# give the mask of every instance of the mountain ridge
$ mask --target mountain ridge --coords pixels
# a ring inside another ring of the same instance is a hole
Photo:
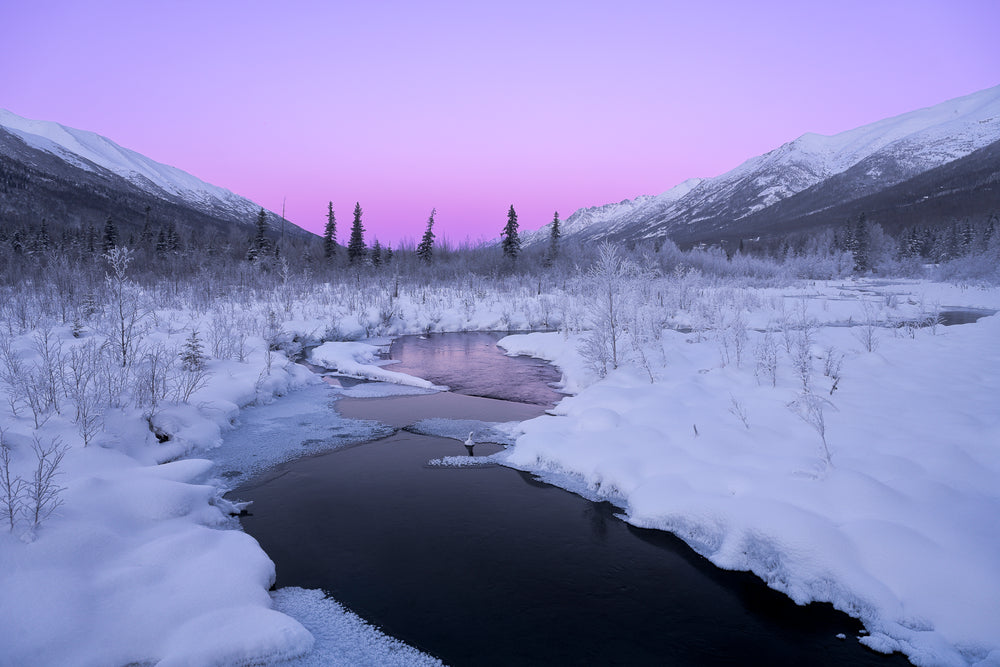
[[[30,211],[58,221],[62,206],[54,206],[47,216],[45,202],[32,197],[32,193],[59,182],[59,198],[66,199],[76,196],[91,202],[90,207],[98,210],[101,206],[85,193],[71,194],[74,182],[87,189],[99,185],[110,191],[121,191],[127,200],[149,199],[146,203],[133,205],[126,212],[113,206],[114,196],[108,196],[108,209],[103,215],[128,221],[136,216],[135,208],[165,209],[183,225],[185,209],[191,212],[192,223],[208,223],[222,230],[228,225],[244,231],[252,228],[262,206],[227,189],[206,182],[178,168],[158,162],[94,132],[72,128],[55,122],[28,119],[0,108],[0,161],[7,172],[33,173],[32,182],[42,176],[48,183],[29,184],[26,194],[0,208],[0,213],[13,218],[24,217],[21,211]],[[311,234],[265,208],[268,225],[272,231],[301,235]],[[99,212],[95,210],[77,213],[67,210],[63,212],[80,223],[84,217],[93,224]]]
[[[697,180],[697,184],[680,197],[658,202],[656,196],[645,195],[611,205],[580,209],[567,218],[563,229],[565,236],[589,240],[608,238],[625,242],[668,237],[681,243],[717,242],[739,230],[750,236],[756,231],[740,221],[764,221],[767,214],[784,209],[773,207],[797,197],[798,213],[787,221],[786,231],[801,231],[799,222],[820,211],[871,196],[1000,141],[1000,86],[995,87],[831,135],[806,133],[766,153],[749,158],[735,168],[716,177]],[[547,236],[550,224],[532,234],[529,243]],[[770,228],[782,228],[781,219],[766,220]],[[825,182],[838,187],[817,188]]]

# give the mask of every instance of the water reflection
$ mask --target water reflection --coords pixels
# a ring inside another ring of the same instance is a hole
[[[550,385],[560,380],[560,373],[550,365],[540,360],[507,357],[496,345],[496,341],[507,335],[494,332],[476,332],[472,333],[444,333],[425,336],[403,336],[392,343],[390,357],[401,362],[390,366],[391,370],[410,373],[451,388],[454,393],[549,406],[561,399],[562,395],[552,389]]]

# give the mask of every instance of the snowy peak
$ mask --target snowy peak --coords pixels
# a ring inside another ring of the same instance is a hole
[[[141,190],[156,197],[191,206],[210,214],[232,220],[238,224],[251,224],[261,206],[226,189],[207,183],[180,169],[157,162],[134,151],[124,148],[107,138],[92,132],[70,128],[54,122],[27,119],[0,108],[0,126],[22,140],[27,146],[53,155],[74,167],[90,172],[98,173],[103,169],[124,179]]]
[[[578,233],[593,226],[601,226],[615,220],[619,220],[645,212],[662,209],[686,196],[705,180],[698,178],[690,178],[659,195],[642,195],[633,199],[627,199],[620,202],[580,209],[576,211],[564,221],[561,231],[566,234]]]
[[[749,159],[731,171],[710,179],[691,179],[658,196],[644,196],[614,204],[578,210],[567,219],[565,234],[580,234],[588,238],[611,236],[635,239],[670,236],[688,239],[723,232],[738,222],[768,212],[772,206],[835,180],[838,188],[826,188],[826,196],[837,198],[809,204],[818,210],[877,192],[959,159],[1000,140],[1000,86],[992,88],[829,136],[809,132],[767,153]]]

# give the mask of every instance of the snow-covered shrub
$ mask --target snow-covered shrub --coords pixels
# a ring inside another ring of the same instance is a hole
[[[638,275],[638,268],[613,245],[604,241],[599,247],[597,260],[587,273],[589,292],[586,296],[586,307],[590,328],[586,343],[581,351],[601,377],[606,374],[609,364],[612,369],[617,369],[622,358],[621,342],[624,334],[623,310],[629,293],[630,284]]]
[[[773,335],[769,328],[761,338],[755,348],[755,375],[759,383],[762,377],[770,380],[772,387],[776,386],[777,379],[778,357],[778,347]]]
[[[870,301],[862,301],[862,313],[861,324],[856,330],[855,334],[857,338],[862,344],[865,350],[869,352],[873,352],[878,348],[880,341],[878,334],[880,324],[879,319],[879,311]]]
[[[24,510],[24,505],[26,498],[27,484],[21,477],[14,474],[11,469],[12,461],[12,447],[5,441],[3,429],[0,429],[0,514],[9,526],[9,531],[13,532],[17,521]]]
[[[26,501],[25,510],[34,530],[59,507],[64,503],[60,495],[65,489],[56,483],[56,478],[60,473],[59,467],[69,447],[61,443],[59,438],[52,439],[48,445],[43,445],[36,435],[31,446],[36,457],[36,462],[31,479],[26,484],[25,497]]]

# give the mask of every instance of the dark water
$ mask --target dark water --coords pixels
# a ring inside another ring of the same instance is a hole
[[[994,315],[997,311],[988,309],[947,309],[940,312],[938,318],[939,323],[946,326],[975,323],[981,318]]]
[[[861,625],[827,605],[799,607],[749,574],[720,571],[668,533],[634,528],[615,518],[616,507],[592,502],[505,467],[431,468],[428,459],[466,454],[462,442],[399,431],[389,438],[288,464],[234,494],[254,502],[253,515],[242,519],[246,531],[258,539],[277,565],[278,586],[320,588],[387,632],[454,665],[908,665],[900,656],[887,657],[868,651],[854,640]],[[460,404],[467,417],[500,420],[507,404],[512,420],[542,412],[543,406],[443,394],[424,398],[420,412],[406,399],[360,399],[340,404],[364,414],[380,412],[388,423],[408,424],[413,416],[447,416]],[[456,358],[451,351],[438,357],[422,347],[420,354],[433,360]],[[473,356],[498,354],[470,343]],[[479,444],[476,454],[489,454],[498,447]],[[496,370],[490,370],[494,384],[507,384]]]

